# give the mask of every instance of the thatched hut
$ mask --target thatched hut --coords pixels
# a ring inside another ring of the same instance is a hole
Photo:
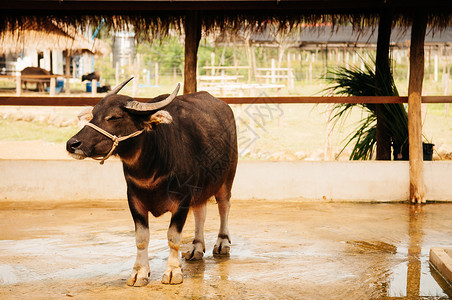
[[[302,25],[331,24],[335,27],[350,24],[358,31],[364,26],[378,26],[376,74],[389,74],[389,49],[391,30],[394,25],[399,25],[405,28],[412,26],[410,52],[410,73],[408,101],[409,105],[410,175],[410,199],[414,202],[422,202],[424,197],[421,112],[423,74],[424,70],[424,42],[427,25],[436,30],[452,25],[452,2],[448,0],[432,0],[428,1],[412,0],[331,0],[313,1],[301,0],[223,1],[154,1],[150,0],[134,1],[121,1],[103,0],[83,1],[67,0],[63,1],[21,0],[0,3],[0,36],[8,31],[23,30],[26,24],[32,24],[39,27],[50,19],[55,23],[80,28],[96,26],[102,22],[111,29],[120,30],[131,28],[136,32],[137,39],[143,38],[150,39],[168,34],[171,28],[185,34],[185,52],[184,93],[196,92],[196,81],[197,50],[202,33],[218,30],[261,32],[270,23],[283,33]],[[390,157],[384,129],[377,125],[377,158],[384,159]],[[51,27],[42,29],[52,32]],[[376,82],[377,87],[382,83]]]
[[[22,28],[3,32],[0,37],[0,56],[2,56],[3,74],[12,74],[19,71],[29,66],[41,67],[50,71],[56,74],[63,74],[70,75],[69,70],[71,66],[75,66],[72,74],[79,76],[79,73],[83,73],[84,65],[88,65],[87,71],[91,72],[91,56],[96,55],[108,54],[110,50],[108,46],[102,40],[94,39],[91,43],[80,31],[68,26],[59,26],[48,21],[44,28],[29,23]]]

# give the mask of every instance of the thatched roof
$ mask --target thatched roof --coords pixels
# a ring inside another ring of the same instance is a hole
[[[67,50],[73,54],[77,54],[86,52],[99,55],[104,54],[108,54],[109,50],[109,46],[102,41],[98,40],[91,42],[73,27],[66,25],[62,26],[45,19],[40,26],[36,26],[32,22],[26,21],[21,28],[5,31],[0,36],[0,54],[13,53],[17,53],[21,51],[25,48],[33,48],[41,51],[46,50]]]
[[[452,25],[452,0],[432,0],[428,1],[410,0],[306,0],[299,1],[291,0],[236,1],[189,1],[185,0],[157,1],[143,0],[137,1],[87,0],[17,0],[15,1],[1,1],[0,6],[0,34],[6,31],[19,30],[23,28],[24,23],[30,23],[38,25],[49,19],[59,24],[65,24],[77,28],[86,28],[90,26],[98,26],[102,21],[107,28],[115,30],[133,29],[139,38],[151,39],[168,33],[171,28],[182,32],[186,14],[195,11],[199,14],[204,32],[210,32],[214,30],[223,30],[236,31],[245,29],[255,33],[261,31],[265,24],[272,24],[282,31],[291,29],[300,25],[326,23],[334,24],[332,26],[351,24],[357,30],[363,26],[375,26],[378,22],[380,13],[390,10],[393,14],[394,23],[406,27],[411,25],[413,14],[418,11],[427,14],[429,25],[434,28],[444,28]],[[42,29],[52,31],[51,27]]]

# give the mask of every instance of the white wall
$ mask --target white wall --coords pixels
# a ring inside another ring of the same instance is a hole
[[[22,71],[24,68],[32,66],[37,67],[38,65],[38,55],[36,50],[34,49],[25,48],[24,50],[24,54],[22,58],[18,57],[16,64],[16,71]]]
[[[51,51],[49,50],[44,50],[43,53],[43,57],[40,62],[40,67],[44,69],[49,70],[51,69]]]
[[[406,201],[409,197],[409,162],[354,161],[352,162],[240,162],[232,193],[234,199],[265,199],[274,200],[287,199],[305,201]],[[89,160],[80,161],[70,160],[49,161],[45,160],[0,160],[0,200],[67,200],[126,199],[126,188],[123,176],[121,163],[117,160],[109,160],[102,166],[97,162]],[[426,200],[452,201],[452,189],[448,186],[452,181],[452,162],[425,162]]]
[[[64,74],[63,65],[63,59],[64,61],[63,55],[63,51],[59,50],[53,50],[52,53],[52,58],[53,74]]]

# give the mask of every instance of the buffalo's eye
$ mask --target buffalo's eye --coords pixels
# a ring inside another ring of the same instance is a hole
[[[106,117],[106,120],[109,121],[113,121],[121,119],[121,116],[119,115],[113,115]]]

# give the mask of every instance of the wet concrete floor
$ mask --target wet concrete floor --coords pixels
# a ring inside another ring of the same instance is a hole
[[[0,203],[0,299],[279,299],[451,299],[452,289],[428,264],[429,248],[436,246],[450,247],[452,243],[452,204],[430,204],[418,207],[405,204],[307,203],[247,200],[249,201],[232,201],[230,228],[232,239],[231,257],[225,258],[214,258],[211,253],[219,225],[218,214],[214,203],[209,203],[206,225],[207,250],[203,261],[183,262],[184,284],[176,286],[167,286],[160,283],[169,251],[166,239],[166,230],[169,224],[169,214],[157,219],[151,218],[150,266],[151,272],[149,285],[139,288],[126,286],[126,281],[135,259],[135,245],[132,220],[125,201],[77,203]],[[184,230],[183,249],[192,242],[194,226],[191,214]]]

